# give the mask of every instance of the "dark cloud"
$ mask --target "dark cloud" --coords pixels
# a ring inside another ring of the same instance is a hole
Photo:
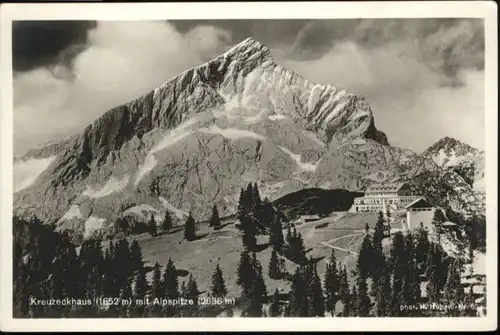
[[[73,45],[78,45],[85,44],[87,39],[87,31],[96,26],[96,21],[14,21],[12,27],[13,43],[13,67],[15,71],[26,71],[38,67],[52,64],[60,55],[65,49],[70,48],[68,54],[71,58],[77,55],[73,52],[78,49],[72,48]]]

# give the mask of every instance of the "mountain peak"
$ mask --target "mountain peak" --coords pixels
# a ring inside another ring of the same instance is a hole
[[[427,149],[426,152],[437,152],[441,150],[448,151],[452,150],[464,152],[473,153],[479,152],[479,150],[461,141],[449,136],[445,136],[436,142]]]
[[[239,43],[234,46],[228,50],[223,54],[219,57],[241,58],[245,59],[264,58],[271,58],[271,53],[269,49],[261,43],[251,37],[247,37]]]

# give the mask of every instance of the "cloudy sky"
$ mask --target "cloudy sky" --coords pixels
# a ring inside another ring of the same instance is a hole
[[[337,19],[333,20],[247,20],[104,22],[63,21],[55,22],[15,22],[13,28],[14,96],[14,144],[16,153],[51,140],[56,140],[78,131],[113,106],[129,101],[145,93],[183,71],[207,61],[249,36],[268,46],[277,62],[311,80],[336,86],[366,97],[374,113],[377,127],[387,133],[390,144],[421,151],[444,136],[451,136],[484,150],[484,27],[481,19]]]

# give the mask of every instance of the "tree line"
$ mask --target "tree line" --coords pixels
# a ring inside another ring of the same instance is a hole
[[[241,291],[238,301],[243,316],[254,317],[272,316],[323,317],[328,312],[331,316],[355,317],[414,316],[439,315],[453,316],[476,315],[474,310],[453,310],[443,311],[407,310],[400,308],[424,302],[439,303],[472,303],[475,298],[471,289],[467,296],[459,276],[463,267],[461,261],[448,256],[439,243],[429,242],[427,230],[423,226],[414,233],[397,233],[391,238],[389,252],[384,251],[385,220],[381,212],[372,233],[367,224],[354,269],[350,271],[336,260],[334,248],[327,260],[324,272],[320,277],[317,260],[307,257],[303,237],[291,223],[285,228],[279,216],[275,215],[269,202],[261,201],[257,186],[250,184],[246,190],[242,190],[238,215],[242,232],[242,250],[236,273],[236,283]],[[92,238],[84,241],[78,252],[67,233],[58,233],[35,218],[27,221],[14,217],[14,315],[18,317],[166,317],[217,315],[222,310],[195,305],[184,308],[169,306],[98,306],[84,303],[80,306],[37,306],[29,303],[32,296],[42,299],[60,299],[67,297],[92,301],[99,297],[118,297],[123,300],[148,297],[162,299],[190,298],[196,301],[200,293],[196,280],[191,274],[187,281],[179,282],[180,273],[171,259],[162,267],[157,261],[152,269],[145,267],[139,242],[123,238],[105,245],[100,239]],[[262,265],[257,256],[259,251],[256,236],[267,233],[271,254],[267,269],[269,279],[289,281],[289,292],[268,291]],[[228,292],[224,275],[217,263],[212,276],[209,296],[224,298]],[[185,240],[196,240],[196,227],[194,218],[190,213],[184,227]],[[214,206],[209,224],[216,231],[221,225],[217,207]],[[166,232],[172,227],[170,218],[166,216],[161,226]],[[288,260],[295,265],[294,273],[288,273],[286,266]],[[151,278],[146,278],[149,271],[153,272]]]

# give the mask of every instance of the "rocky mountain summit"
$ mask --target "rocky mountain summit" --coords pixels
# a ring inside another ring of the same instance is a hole
[[[33,214],[63,230],[68,229],[78,234],[88,235],[95,231],[104,231],[112,234],[117,216],[132,215],[145,218],[152,213],[159,221],[166,210],[183,220],[189,211],[199,220],[207,219],[214,204],[218,206],[221,215],[235,214],[240,189],[250,182],[257,182],[261,193],[273,200],[292,192],[311,187],[360,191],[373,182],[401,180],[415,181],[415,191],[442,205],[466,216],[481,209],[470,205],[476,196],[471,187],[458,173],[441,168],[429,155],[419,155],[409,150],[390,146],[386,135],[376,128],[373,113],[364,98],[329,85],[316,84],[275,63],[268,48],[250,37],[210,62],[184,72],[135,100],[109,110],[79,133],[64,140],[33,149],[14,163],[14,209],[21,216]]]
[[[444,168],[455,172],[461,176],[470,185],[478,192],[484,192],[485,164],[485,152],[477,149],[465,143],[450,137],[444,137],[429,147],[423,154],[423,156],[430,158],[440,166]]]

